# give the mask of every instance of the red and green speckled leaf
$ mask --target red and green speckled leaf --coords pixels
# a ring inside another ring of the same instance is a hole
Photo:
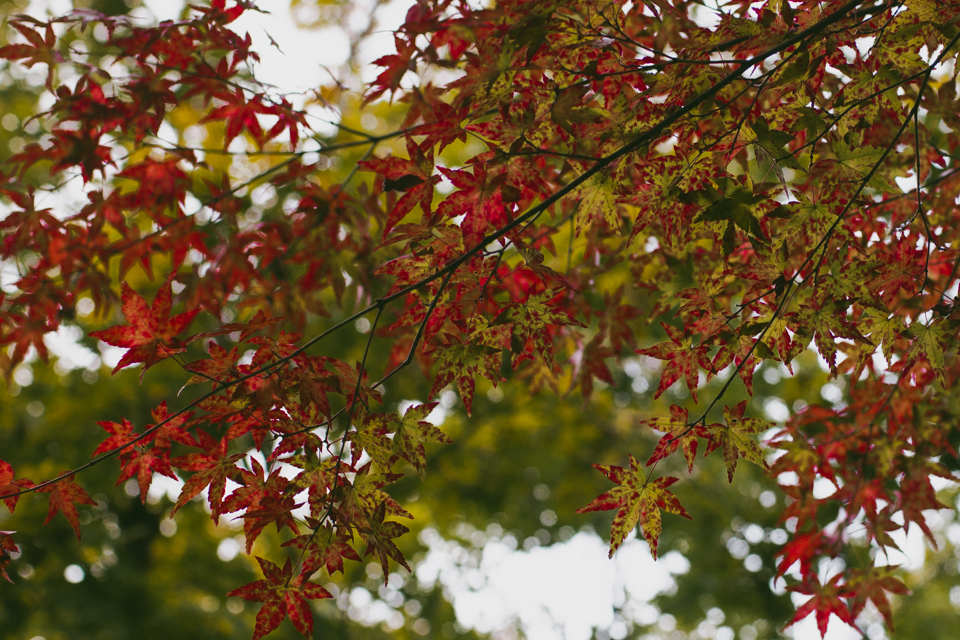
[[[910,591],[902,580],[891,574],[899,567],[890,565],[882,567],[870,567],[866,569],[851,569],[847,575],[847,584],[854,595],[853,600],[850,604],[851,615],[855,618],[863,611],[868,601],[872,601],[874,605],[883,616],[890,631],[894,632],[894,626],[891,605],[887,596],[887,592],[902,595],[909,595]]]
[[[389,575],[389,560],[393,559],[408,571],[412,571],[402,553],[392,540],[408,532],[409,528],[395,521],[384,521],[387,511],[387,504],[384,502],[377,506],[369,520],[369,526],[359,530],[368,544],[365,556],[375,555],[381,564],[385,585]]]
[[[662,528],[660,509],[687,518],[691,518],[673,494],[666,489],[678,480],[672,476],[648,480],[639,461],[630,454],[630,469],[609,465],[592,465],[619,486],[600,495],[589,504],[577,510],[577,513],[617,509],[611,528],[610,558],[630,533],[639,524],[653,556],[657,558],[657,544]]]
[[[571,193],[570,197],[579,201],[575,221],[575,234],[579,236],[584,228],[593,223],[600,220],[605,221],[609,227],[615,231],[618,237],[621,233],[620,226],[620,217],[615,190],[616,181],[602,172],[590,178]]]
[[[304,571],[294,577],[292,562],[288,559],[282,569],[268,560],[258,557],[257,559],[265,578],[228,592],[227,597],[237,597],[245,600],[264,603],[257,615],[253,636],[253,640],[258,640],[270,633],[278,627],[285,617],[289,617],[291,622],[298,631],[308,638],[313,636],[313,615],[307,600],[331,598],[331,594],[321,586],[308,581],[309,575]]]
[[[178,499],[171,512],[171,516],[195,496],[208,487],[208,501],[216,521],[220,513],[220,507],[228,478],[236,481],[240,479],[240,470],[235,463],[242,458],[243,454],[227,454],[229,440],[225,438],[217,440],[202,430],[198,431],[199,443],[202,453],[192,453],[175,458],[170,463],[180,470],[195,472],[186,481]]]
[[[724,410],[725,424],[710,424],[706,429],[709,439],[704,456],[719,448],[721,449],[727,470],[728,480],[732,483],[739,457],[757,465],[766,470],[768,466],[764,458],[762,449],[752,437],[775,426],[775,423],[753,418],[743,418],[747,403],[745,399],[732,408],[725,406]]]
[[[495,329],[502,329],[502,327],[475,331],[462,339],[446,333],[447,342],[431,354],[441,362],[429,397],[434,397],[448,384],[455,384],[463,402],[467,415],[471,415],[476,375],[481,375],[496,384],[504,380],[500,373],[502,353],[498,344],[502,339],[490,340]]]
[[[528,340],[532,340],[533,349],[547,362],[552,362],[554,348],[552,344],[554,327],[569,326],[585,327],[582,323],[572,318],[566,313],[550,304],[552,300],[565,291],[561,288],[545,291],[530,297],[523,303],[510,306],[505,318],[513,322],[512,328],[511,343],[515,352],[522,351],[525,347]]]
[[[692,472],[698,448],[698,438],[709,438],[709,433],[703,426],[688,424],[688,410],[677,405],[672,405],[670,409],[671,416],[651,419],[641,421],[640,425],[666,433],[658,442],[653,453],[646,464],[649,466],[668,456],[681,447],[688,466],[688,471]]]
[[[408,407],[402,419],[397,425],[393,440],[394,450],[399,457],[411,463],[417,470],[422,480],[424,476],[426,465],[426,453],[423,445],[427,443],[452,444],[452,440],[437,427],[425,419],[439,403],[425,403]]]
[[[700,368],[706,369],[709,377],[714,371],[709,354],[709,347],[705,345],[693,346],[690,339],[684,344],[682,332],[665,323],[660,322],[670,338],[670,342],[664,342],[649,348],[637,350],[638,354],[666,361],[666,365],[661,375],[661,380],[654,397],[659,398],[671,385],[682,377],[696,403]]]
[[[306,550],[303,557],[303,573],[309,575],[318,570],[325,567],[330,575],[344,570],[343,560],[347,559],[360,562],[361,558],[349,543],[351,537],[347,532],[341,531],[334,532],[330,527],[322,527],[318,530],[292,539],[284,543],[282,547],[293,547]]]

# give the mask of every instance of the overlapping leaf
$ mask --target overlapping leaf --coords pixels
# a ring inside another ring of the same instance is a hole
[[[657,558],[657,544],[662,528],[661,509],[667,512],[691,518],[676,498],[667,488],[676,482],[678,478],[664,477],[648,480],[641,463],[629,454],[630,465],[629,469],[611,465],[593,465],[618,486],[602,494],[587,505],[577,510],[579,514],[593,511],[618,510],[611,526],[610,558],[632,530],[639,524],[653,556]]]

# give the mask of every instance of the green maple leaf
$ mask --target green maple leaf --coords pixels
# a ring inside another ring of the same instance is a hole
[[[855,141],[849,144],[839,139],[832,145],[837,158],[838,167],[841,175],[850,181],[860,180],[867,176],[883,159],[885,155],[885,148],[859,144]],[[879,170],[872,175],[867,183],[868,186],[882,192],[899,194],[900,190],[881,175]]]
[[[630,470],[614,465],[592,465],[618,486],[600,495],[589,504],[577,510],[577,513],[618,509],[611,526],[610,558],[638,523],[655,559],[657,555],[657,544],[662,528],[660,509],[691,519],[676,497],[666,489],[678,480],[674,477],[662,477],[648,482],[641,463],[629,453]]]
[[[425,454],[424,443],[432,443],[449,444],[453,441],[438,428],[424,419],[439,404],[434,402],[416,405],[409,407],[397,425],[393,441],[395,454],[411,463],[417,470],[422,480],[425,472]]]
[[[394,430],[394,426],[397,420],[395,414],[369,414],[359,428],[345,437],[351,444],[351,464],[357,464],[363,452],[367,453],[373,461],[380,469],[389,470],[396,458],[393,452],[393,443],[388,436]]]
[[[889,316],[885,313],[873,308],[866,308],[860,319],[865,323],[864,327],[869,331],[869,337],[875,345],[881,345],[885,357],[890,361],[894,354],[893,349],[895,341],[907,328],[900,316],[894,314]]]
[[[748,401],[744,400],[739,403],[733,408],[725,406],[724,411],[726,425],[714,424],[707,427],[710,439],[704,456],[719,448],[722,449],[724,461],[727,469],[728,481],[732,482],[739,458],[742,458],[757,465],[766,470],[768,466],[763,456],[763,450],[755,441],[752,436],[767,430],[775,425],[775,423],[753,418],[742,418]]]
[[[954,340],[948,328],[948,321],[944,319],[939,319],[927,325],[916,322],[909,327],[908,334],[914,338],[907,356],[908,362],[912,363],[922,356],[926,359],[936,374],[939,381],[945,388],[947,383],[944,373],[945,362],[944,345],[951,344]]]
[[[620,237],[620,220],[613,180],[606,172],[600,172],[579,186],[570,195],[579,201],[575,219],[575,235],[579,236],[583,228],[597,219],[603,219]]]
[[[728,181],[723,181],[720,185],[725,191],[723,195],[711,203],[696,216],[695,220],[707,222],[728,221],[728,229],[734,225],[755,238],[766,239],[765,235],[754,212],[756,205],[768,199],[765,194],[755,194],[737,184],[732,184]]]
[[[386,503],[381,503],[375,510],[369,521],[369,527],[360,530],[368,545],[365,556],[376,555],[382,566],[385,584],[389,576],[389,559],[393,559],[408,571],[412,571],[402,553],[392,540],[408,532],[409,528],[395,521],[383,522],[386,514]]]

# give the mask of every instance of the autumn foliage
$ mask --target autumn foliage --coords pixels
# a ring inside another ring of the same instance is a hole
[[[403,371],[419,370],[432,381],[432,398],[450,386],[470,414],[478,378],[589,399],[625,355],[633,352],[662,363],[657,399],[676,383],[701,404],[697,415],[669,402],[641,426],[664,434],[651,452],[622,452],[629,466],[595,465],[615,486],[580,511],[614,510],[610,552],[638,525],[655,556],[664,513],[691,517],[668,487],[684,479],[660,474],[659,461],[678,455],[692,472],[701,453],[722,456],[731,482],[741,458],[785,479],[790,537],[781,549],[777,573],[810,597],[791,622],[813,614],[823,633],[831,613],[850,625],[870,601],[893,627],[888,593],[905,594],[903,582],[853,547],[895,548],[892,531],[920,527],[934,543],[923,511],[942,508],[930,478],[954,478],[944,461],[956,455],[959,311],[955,311],[960,243],[957,71],[960,5],[942,0],[729,3],[707,21],[696,3],[679,0],[503,1],[484,8],[451,0],[417,0],[395,34],[396,53],[383,57],[365,101],[392,100],[404,108],[402,128],[387,135],[357,133],[353,142],[322,147],[327,156],[354,147],[366,153],[343,181],[333,183],[303,141],[323,141],[303,111],[248,74],[247,63],[257,59],[249,37],[229,27],[253,3],[215,0],[185,20],[150,27],[85,11],[48,22],[24,16],[10,18],[11,42],[0,53],[11,64],[46,66],[50,107],[41,117],[46,134],[8,159],[0,183],[8,214],[0,223],[0,255],[18,268],[17,292],[0,298],[0,359],[7,374],[33,352],[47,359],[44,336],[73,321],[81,299],[117,324],[89,335],[126,351],[116,368],[175,360],[202,395],[175,410],[157,405],[151,424],[101,422],[105,434],[90,463],[119,460],[118,484],[135,477],[144,500],[155,473],[185,481],[176,509],[205,492],[213,518],[242,517],[248,553],[267,526],[283,532],[291,554],[283,568],[258,557],[265,578],[231,593],[262,604],[253,636],[260,639],[287,617],[306,635],[314,624],[307,600],[331,597],[315,580],[367,554],[387,567],[407,563],[395,542],[410,514],[384,490],[407,469],[426,472],[425,445],[450,442],[427,418],[435,404],[413,405],[400,416],[381,407],[380,386]],[[813,348],[833,375],[848,380],[848,406],[798,408],[781,426],[748,414],[746,402],[724,401],[732,385],[752,393],[753,374],[763,362],[790,364]],[[21,478],[13,460],[0,463],[0,497],[11,512],[25,494],[47,493],[50,519],[60,512],[81,535],[76,505],[91,503],[79,468],[48,478]],[[327,343],[365,318],[368,342],[393,345],[386,369],[330,357]],[[223,133],[197,148],[166,140],[159,130],[188,101]],[[81,180],[84,201],[60,216],[40,196]],[[104,38],[90,52],[68,47],[56,33],[84,33],[96,26]],[[238,177],[217,157],[250,157],[258,171]],[[249,217],[250,191],[264,186],[276,203]],[[821,558],[862,561],[834,577],[817,571]],[[16,555],[16,537],[0,531],[0,570]],[[659,344],[639,344],[634,334],[641,324],[663,334]],[[451,146],[470,151],[461,164],[438,163]],[[330,318],[322,334],[298,332],[316,317]],[[139,293],[127,282],[136,271],[153,284]],[[715,376],[724,382],[715,393],[697,389]],[[266,467],[246,454],[261,451]]]

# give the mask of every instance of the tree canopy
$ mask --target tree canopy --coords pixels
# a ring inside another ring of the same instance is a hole
[[[103,633],[129,633],[133,613],[172,593],[134,582],[138,565],[215,598],[204,615],[184,604],[182,617],[215,634],[317,633],[337,623],[338,585],[379,578],[383,600],[413,601],[414,585],[405,585],[419,530],[491,523],[550,543],[554,525],[609,527],[610,556],[637,530],[655,558],[666,548],[686,554],[696,577],[656,602],[692,626],[691,604],[738,619],[745,640],[813,616],[822,635],[831,616],[854,627],[866,611],[894,630],[893,601],[910,608],[907,582],[944,596],[942,584],[914,580],[889,563],[903,533],[917,527],[940,552],[934,564],[956,574],[940,513],[957,470],[957,293],[960,274],[957,66],[960,5],[937,0],[701,4],[682,0],[474,3],[417,0],[394,33],[395,51],[375,61],[378,76],[360,88],[350,69],[306,95],[290,95],[258,78],[251,36],[231,27],[254,3],[217,0],[185,9],[181,19],[146,25],[110,2],[47,20],[11,15],[0,43],[8,155],[0,172],[0,347],[11,419],[0,467],[0,496],[17,526],[0,534],[0,569],[32,576],[27,549],[50,547],[40,521],[82,538],[84,561],[118,609],[137,598]],[[252,562],[211,577],[182,562],[227,539],[219,522],[232,521]],[[408,615],[453,624],[449,603],[429,588]],[[56,340],[71,341],[95,363],[83,371],[49,355]],[[123,540],[126,571],[110,581],[117,554],[109,540]],[[174,499],[151,494],[162,476],[174,481]],[[180,524],[204,535],[196,545],[175,533]],[[351,53],[374,27],[373,19],[351,39]],[[802,596],[791,618],[782,590]],[[565,508],[543,518],[550,494]],[[214,613],[225,595],[233,617]],[[415,623],[394,632],[431,633]]]

